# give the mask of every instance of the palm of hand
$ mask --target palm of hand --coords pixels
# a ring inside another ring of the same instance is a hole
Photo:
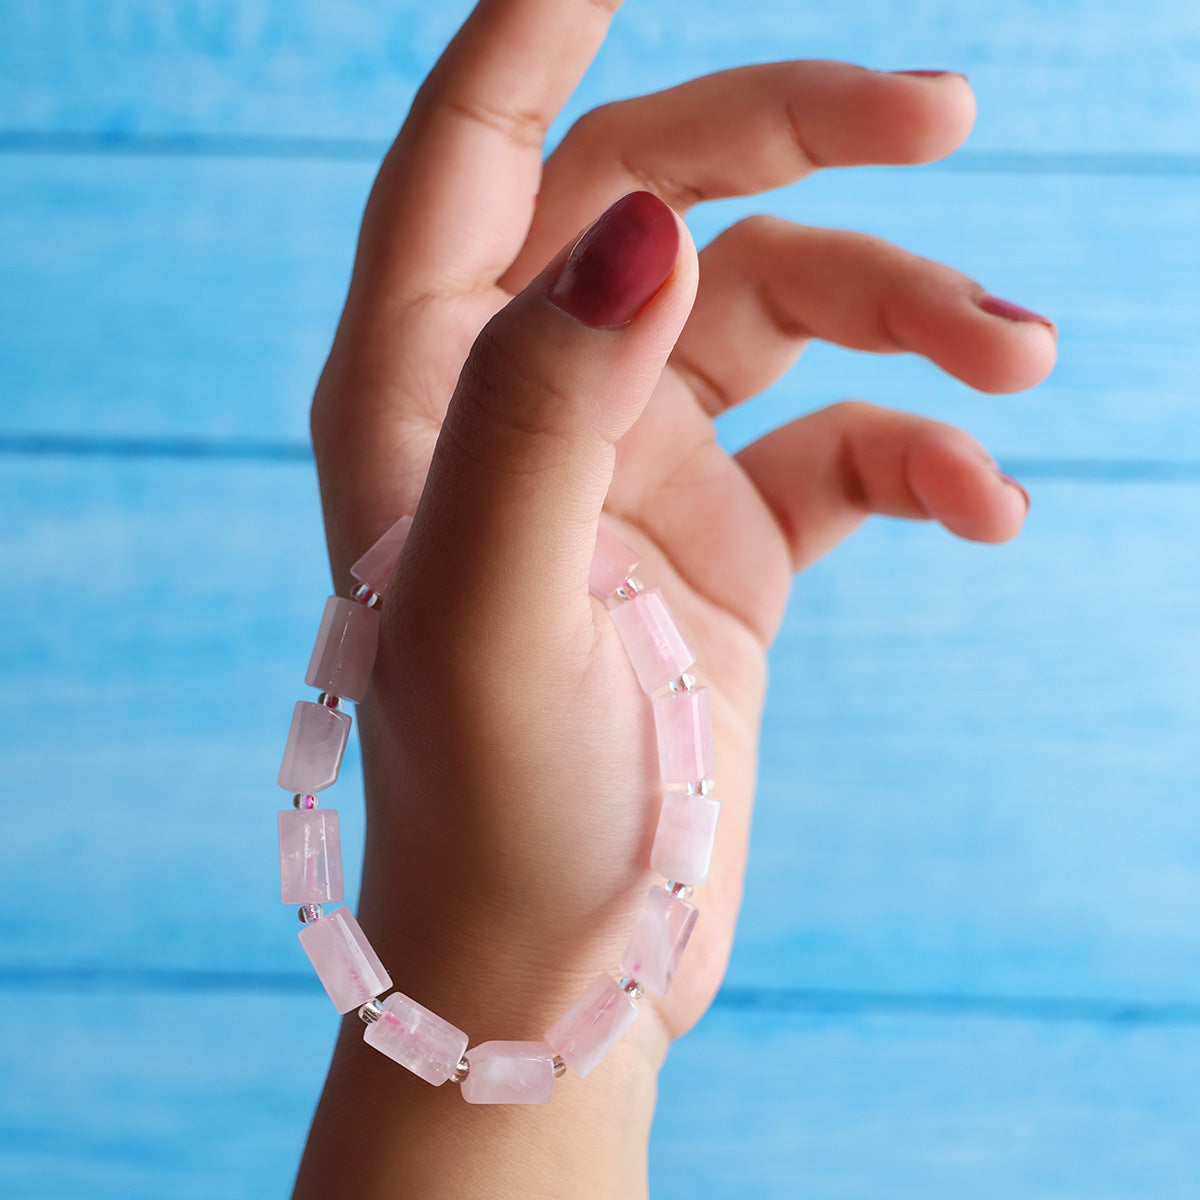
[[[314,435],[335,575],[431,485],[389,596],[374,686],[361,712],[369,823],[361,918],[391,969],[428,1002],[487,979],[479,1015],[446,1011],[478,1037],[534,1037],[597,971],[614,966],[651,878],[647,865],[660,791],[650,712],[608,618],[583,588],[589,539],[553,540],[554,528],[585,525],[602,498],[614,531],[643,555],[643,576],[662,588],[698,653],[697,672],[713,690],[721,822],[710,880],[695,895],[703,914],[669,997],[648,999],[665,1034],[678,1037],[700,1017],[718,988],[730,950],[745,865],[767,647],[780,618],[791,574],[845,536],[871,511],[938,519],[959,534],[993,542],[1015,534],[1025,507],[973,440],[949,427],[863,405],[840,405],[789,424],[733,458],[714,443],[712,417],[785,370],[811,334],[880,352],[917,349],[980,388],[1012,391],[1036,381],[1054,359],[1044,326],[988,317],[975,303],[983,289],[956,273],[871,239],[760,221],[735,226],[701,255],[696,305],[682,282],[677,327],[662,317],[673,350],[617,442],[583,462],[584,496],[568,495],[543,532],[513,518],[509,494],[555,495],[541,459],[524,459],[522,438],[556,439],[493,406],[472,408],[478,442],[440,436],[454,389],[479,333],[580,223],[629,186],[624,140],[655,119],[681,131],[719,126],[712,114],[733,94],[741,108],[768,111],[788,88],[818,98],[811,139],[850,147],[832,161],[917,161],[949,151],[965,131],[961,118],[939,119],[970,96],[958,83],[892,79],[837,64],[780,64],[645,100],[637,114],[604,116],[611,154],[594,167],[597,121],[583,122],[545,167],[485,100],[464,100],[474,47],[468,26],[433,77],[381,173],[368,210],[347,309],[313,408]],[[728,144],[720,181],[679,185],[687,163],[657,162],[675,200],[750,191],[784,182]],[[493,205],[458,165],[447,121],[508,159]],[[852,133],[865,99],[920,115],[865,152]],[[458,220],[489,211],[461,244],[446,243],[442,203]],[[509,362],[506,386],[547,389]],[[542,80],[543,126],[563,82]],[[676,276],[696,278],[695,252],[685,243]],[[803,175],[817,155],[795,153],[784,174]],[[431,971],[451,944],[457,965]],[[478,452],[497,433],[495,457]]]

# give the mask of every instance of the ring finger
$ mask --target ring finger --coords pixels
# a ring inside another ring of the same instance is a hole
[[[1054,324],[1029,311],[989,296],[981,285],[952,268],[865,234],[801,226],[777,218],[760,216],[737,223],[714,240],[701,252],[699,291],[691,314],[670,363],[685,380],[710,417],[760,392],[788,369],[813,336],[852,349],[881,353],[916,352],[974,388],[989,393],[1019,392],[1041,380],[1053,366],[1056,351]]]

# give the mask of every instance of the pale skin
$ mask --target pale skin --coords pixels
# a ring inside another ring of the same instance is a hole
[[[746,866],[767,648],[778,627],[792,577],[854,531],[871,513],[938,521],[959,537],[998,544],[1018,534],[1029,502],[970,435],[942,423],[851,401],[794,420],[731,458],[716,444],[712,419],[787,371],[811,337],[877,353],[918,352],[981,392],[1016,392],[1040,382],[1056,359],[1053,324],[979,306],[985,287],[950,268],[869,237],[759,218],[733,226],[698,255],[682,222],[675,270],[631,321],[595,330],[546,298],[579,231],[624,193],[644,188],[682,212],[698,201],[780,187],[823,167],[931,162],[953,151],[971,130],[975,101],[963,76],[892,74],[818,60],[733,70],[588,114],[543,163],[543,136],[601,43],[616,5],[599,0],[483,0],[432,72],[381,169],[366,210],[347,306],[313,404],[312,423],[335,585],[346,594],[349,564],[401,514],[416,512],[412,535],[386,593],[379,662],[360,715],[368,825],[359,920],[401,990],[480,1041],[537,1040],[602,970],[613,970],[654,875],[647,866],[660,792],[649,705],[586,574],[599,521],[641,553],[640,578],[662,588],[699,653],[695,671],[713,691],[720,824],[710,878],[693,896],[702,916],[668,997],[645,996],[638,1021],[586,1080],[565,1075],[548,1106],[470,1106],[451,1083],[435,1089],[363,1044],[357,1015],[345,1021],[297,1179],[295,1197],[627,1197],[647,1194],[647,1145],[659,1071],[671,1044],[698,1022],[718,990],[730,954]]]

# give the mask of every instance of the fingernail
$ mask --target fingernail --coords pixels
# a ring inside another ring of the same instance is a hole
[[[674,269],[679,247],[679,229],[671,208],[651,193],[640,191],[627,195],[613,205],[581,236],[547,295],[561,309],[587,325],[598,328],[620,326],[632,320],[662,287]]]
[[[956,75],[966,80],[966,76],[962,72],[945,69],[904,69],[902,70],[892,70],[885,73],[926,78],[935,78],[952,75]]]
[[[1034,322],[1043,324],[1052,330],[1056,329],[1054,323],[1047,318],[1012,302],[985,292],[975,300],[979,308],[986,313],[1017,322]]]
[[[997,473],[1003,482],[1015,489],[1024,499],[1026,513],[1028,513],[1030,506],[1030,498],[1029,494],[1023,486],[1015,479],[1003,471],[997,468]]]

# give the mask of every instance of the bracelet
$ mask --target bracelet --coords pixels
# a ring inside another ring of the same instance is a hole
[[[707,879],[721,802],[711,795],[713,768],[711,696],[688,672],[696,657],[658,589],[645,590],[632,573],[641,560],[627,546],[601,528],[589,574],[589,590],[605,602],[642,689],[651,698],[664,793],[649,865],[667,881],[652,887],[619,963],[620,979],[603,972],[540,1041],[489,1041],[468,1049],[468,1035],[399,991],[384,995],[394,984],[348,907],[324,913],[323,904],[344,899],[337,811],[318,807],[317,795],[336,781],[352,722],[342,700],[360,701],[365,694],[377,649],[382,593],[404,546],[413,518],[403,516],[350,569],[358,583],[349,599],[331,595],[327,601],[305,681],[321,691],[317,701],[296,703],[277,783],[293,795],[293,808],[277,813],[282,902],[299,905],[301,943],[338,1013],[359,1010],[366,1042],[433,1085],[456,1081],[469,1103],[546,1103],[554,1080],[568,1069],[585,1077],[636,1019],[644,990],[666,995],[699,914],[689,900],[694,886]]]

